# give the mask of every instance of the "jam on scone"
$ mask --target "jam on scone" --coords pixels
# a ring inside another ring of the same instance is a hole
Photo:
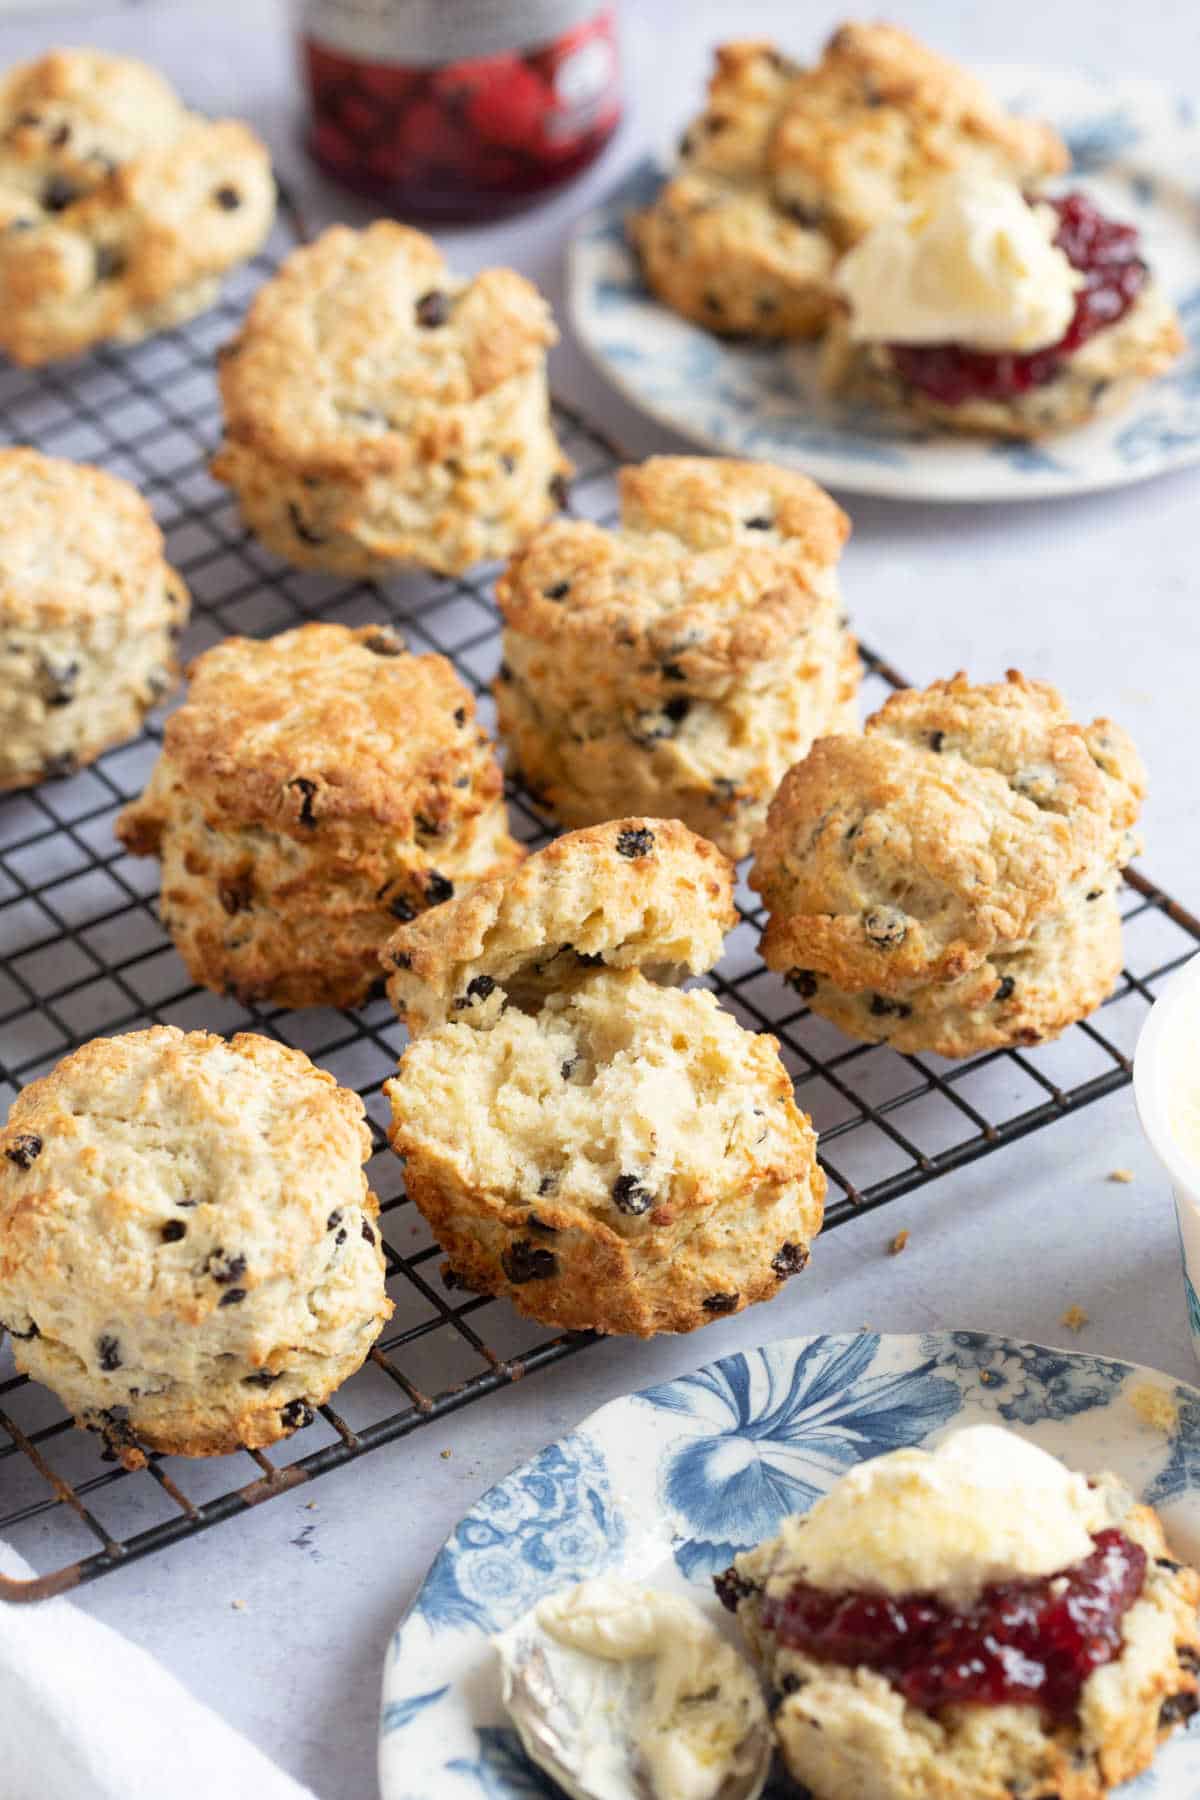
[[[1061,1794],[1067,1800],[1094,1800],[1147,1766],[1169,1730],[1197,1710],[1199,1576],[1170,1557],[1159,1520],[1112,1475],[1081,1476],[1014,1434],[985,1424],[957,1431],[931,1452],[904,1449],[857,1466],[807,1513],[786,1519],[777,1538],[740,1557],[715,1583],[722,1602],[736,1613],[777,1697],[774,1728],[788,1768],[818,1800],[987,1800],[1006,1793]]]
[[[1023,191],[1013,182],[964,172],[932,182],[879,224],[841,260],[833,280],[842,304],[826,343],[822,370],[829,388],[930,417],[954,427],[1032,437],[1073,425],[1123,402],[1138,383],[1162,371],[1184,347],[1176,314],[1152,281],[1135,226],[1107,219],[1081,191],[1050,199]]]

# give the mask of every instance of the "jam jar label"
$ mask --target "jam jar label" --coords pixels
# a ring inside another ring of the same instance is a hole
[[[594,0],[521,0],[515,5],[496,0],[297,0],[294,13],[301,37],[357,60],[426,68],[547,45],[611,10],[595,6]]]

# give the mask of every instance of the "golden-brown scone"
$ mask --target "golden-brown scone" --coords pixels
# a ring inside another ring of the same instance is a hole
[[[706,108],[689,126],[681,139],[679,168],[649,207],[630,216],[627,227],[647,285],[672,309],[720,335],[778,339],[816,335],[828,319],[834,250],[827,236],[778,204],[769,181],[768,154],[772,133],[792,90],[798,69],[768,42],[740,41],[717,47]]]
[[[1122,1654],[1094,1671],[1083,1685],[1076,1718],[1054,1723],[1033,1706],[951,1705],[932,1715],[908,1703],[884,1676],[868,1668],[837,1666],[781,1645],[763,1628],[760,1616],[762,1591],[777,1563],[780,1540],[772,1540],[736,1558],[727,1593],[738,1593],[737,1617],[778,1698],[774,1720],[778,1744],[792,1776],[819,1800],[1011,1800],[1014,1795],[1063,1800],[1098,1800],[1145,1769],[1172,1730],[1196,1711],[1200,1640],[1197,1624],[1200,1575],[1173,1559],[1157,1514],[1134,1501],[1125,1486],[1111,1475],[1098,1475],[1092,1484],[1104,1493],[1111,1523],[1148,1553],[1143,1591],[1124,1617]]]
[[[162,534],[147,503],[129,483],[100,469],[47,457],[30,448],[0,450],[0,791],[71,773],[138,732],[145,714],[173,688],[179,675],[173,643],[189,617],[189,597],[183,581],[164,559]]]
[[[762,942],[764,961],[788,977],[811,1006],[857,1036],[952,1056],[1056,1035],[1110,992],[1120,966],[1116,876],[1138,847],[1132,833],[1145,785],[1140,760],[1125,733],[1106,719],[1079,727],[1054,689],[1010,671],[1007,682],[971,687],[964,676],[895,695],[868,721],[863,738],[826,738],[787,774],[771,807],[751,877],[769,912]]]
[[[222,275],[260,248],[274,217],[275,187],[266,148],[246,125],[232,120],[211,121],[187,110],[159,73],[140,61],[90,49],[65,49],[12,69],[0,79],[0,350],[20,364],[41,364],[71,356],[105,339],[132,340],[191,316],[214,302]]]
[[[835,313],[821,351],[820,377],[825,389],[849,401],[972,434],[1032,441],[1121,410],[1145,382],[1163,373],[1187,347],[1177,312],[1157,285],[1151,281],[1121,319],[1087,339],[1079,348],[1059,358],[1052,378],[1005,398],[968,398],[953,406],[936,400],[904,377],[892,347],[882,343],[851,343],[847,314]]]
[[[859,657],[840,605],[836,566],[850,524],[828,495],[802,475],[757,463],[694,457],[658,457],[620,471],[621,523],[611,531],[585,520],[552,522],[512,559],[496,590],[505,621],[502,668],[495,689],[500,728],[513,761],[538,799],[568,825],[584,825],[632,810],[681,819],[736,858],[747,853],[783,772],[824,732],[855,729]]]
[[[394,971],[388,991],[416,1035],[387,1089],[392,1108],[391,1142],[405,1160],[407,1191],[429,1221],[456,1277],[479,1291],[506,1294],[524,1313],[557,1327],[639,1335],[690,1330],[774,1294],[787,1276],[804,1268],[822,1217],[825,1187],[810,1123],[797,1109],[775,1039],[746,1032],[706,990],[681,991],[670,983],[713,966],[734,918],[731,864],[679,822],[634,817],[570,834],[531,856],[521,868],[395,933],[386,956]]]
[[[1048,124],[1008,113],[971,72],[929,50],[902,28],[881,23],[848,23],[834,33],[816,67],[798,72],[769,142],[768,163],[775,197],[843,248],[853,244],[903,200],[911,198],[931,177],[958,170],[1003,177],[1023,187],[1034,187],[1070,166],[1069,150]]]
[[[217,990],[287,1006],[360,1004],[379,978],[378,954],[396,924],[448,899],[459,887],[513,867],[523,853],[508,834],[499,769],[490,742],[476,723],[473,697],[443,657],[408,655],[401,640],[387,628],[310,624],[262,642],[233,637],[204,654],[191,666],[188,700],[166,725],[162,753],[144,793],[119,816],[116,834],[133,853],[158,855],[163,863],[160,912],[194,980]]]
[[[452,276],[433,240],[401,224],[381,220],[361,232],[337,225],[291,255],[256,297],[239,334],[219,356],[226,433],[212,472],[234,489],[247,526],[290,563],[347,574],[373,575],[407,563],[453,573],[509,552],[561,505],[568,464],[553,436],[544,355],[557,336],[548,307],[533,285],[509,269],[490,269],[468,280]]]
[[[828,238],[793,219],[774,202],[765,184],[736,185],[686,167],[664,185],[651,206],[630,218],[629,231],[646,284],[669,308],[720,336],[769,340],[805,338],[818,334],[830,315],[830,277],[835,257]]]
[[[362,1102],[297,1050],[249,1033],[226,1041],[206,1033],[156,1027],[86,1044],[20,1093],[0,1137],[0,1315],[11,1337],[17,1367],[54,1390],[80,1423],[102,1430],[130,1467],[144,1460],[143,1449],[197,1456],[267,1445],[295,1431],[361,1363],[389,1314],[377,1205],[361,1168],[372,1150]]]
[[[511,1002],[534,1009],[549,994],[568,991],[598,968],[641,968],[673,981],[708,971],[721,955],[725,935],[736,921],[731,864],[713,845],[673,819],[626,818],[568,834],[550,842],[513,871],[480,884],[466,896],[395,931],[382,955],[391,1001],[414,1035],[460,1017],[475,1025],[492,1024]]]
[[[828,325],[832,309],[831,277],[837,255],[936,175],[962,168],[1033,186],[1068,166],[1068,151],[1049,126],[1008,114],[970,73],[927,50],[906,32],[886,24],[848,24],[832,35],[818,64],[808,71],[763,41],[738,41],[718,47],[706,107],[683,133],[677,170],[649,207],[629,217],[628,230],[649,288],[671,308],[717,334],[774,340],[814,336]]]

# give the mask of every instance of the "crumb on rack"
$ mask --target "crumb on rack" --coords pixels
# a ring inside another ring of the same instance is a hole
[[[1089,1316],[1083,1308],[1077,1304],[1073,1304],[1066,1309],[1061,1318],[1060,1323],[1066,1328],[1073,1332],[1080,1332],[1089,1322]]]
[[[1124,1167],[1119,1167],[1110,1171],[1107,1177],[1109,1181],[1120,1184],[1131,1184],[1135,1178],[1134,1173],[1131,1169]]]
[[[893,1236],[888,1245],[888,1253],[893,1256],[901,1254],[908,1245],[910,1234],[908,1229],[902,1229]]]
[[[1172,1396],[1166,1391],[1144,1381],[1131,1389],[1128,1395],[1129,1402],[1144,1424],[1165,1434],[1171,1433],[1178,1423],[1178,1407]]]

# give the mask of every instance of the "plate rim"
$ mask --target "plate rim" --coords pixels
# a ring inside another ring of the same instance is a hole
[[[804,1347],[820,1341],[848,1345],[865,1335],[876,1337],[880,1346],[912,1345],[915,1360],[927,1360],[918,1347],[932,1338],[947,1340],[965,1336],[1004,1351],[1026,1351],[1095,1364],[1122,1371],[1122,1388],[1131,1375],[1147,1377],[1200,1404],[1200,1381],[1190,1382],[1147,1364],[1071,1345],[1055,1345],[1024,1337],[961,1325],[943,1325],[924,1331],[887,1332],[860,1328],[837,1332],[791,1333],[759,1343],[741,1346],[712,1357],[664,1381],[630,1389],[599,1404],[487,1485],[451,1526],[393,1626],[383,1658],[377,1738],[377,1770],[381,1800],[411,1800],[391,1784],[384,1717],[390,1700],[389,1677],[397,1662],[393,1647],[415,1612],[435,1563],[462,1525],[476,1515],[490,1495],[531,1465],[538,1457],[568,1439],[588,1432],[602,1416],[625,1408],[653,1392],[659,1392],[703,1374],[732,1357],[784,1352],[796,1358]],[[1200,1497],[1200,1480],[1189,1490]]]

